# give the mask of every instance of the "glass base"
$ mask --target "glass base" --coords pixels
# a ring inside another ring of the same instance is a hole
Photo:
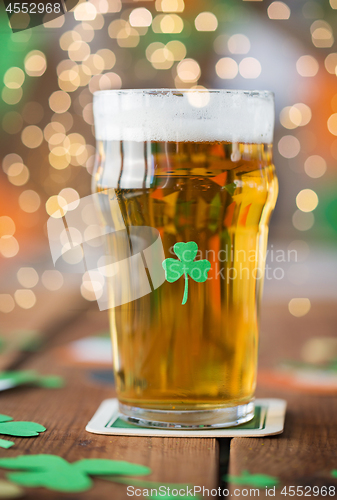
[[[119,402],[120,418],[128,423],[142,427],[146,427],[172,429],[199,429],[197,428],[207,429],[236,426],[247,422],[253,419],[255,406],[253,400],[247,403],[232,407],[226,407],[209,410],[172,411],[162,410],[153,410],[130,406]]]

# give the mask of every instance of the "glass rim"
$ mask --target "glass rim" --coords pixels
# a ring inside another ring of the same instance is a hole
[[[238,94],[245,95],[253,97],[255,96],[262,97],[275,97],[274,91],[264,90],[254,90],[232,89],[218,89],[196,88],[187,88],[182,89],[178,88],[149,88],[133,89],[129,89],[112,89],[95,91],[93,95],[96,96],[104,94],[126,95],[135,94],[145,94],[153,95],[168,94],[195,93],[225,94]]]

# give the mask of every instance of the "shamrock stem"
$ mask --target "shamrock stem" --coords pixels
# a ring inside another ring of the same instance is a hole
[[[185,273],[184,272],[185,278],[184,297],[183,295],[182,305],[183,305],[187,302],[188,294],[188,276],[186,272]]]

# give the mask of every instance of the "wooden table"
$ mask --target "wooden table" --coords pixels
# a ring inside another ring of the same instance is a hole
[[[289,315],[286,303],[273,304],[265,303],[263,309],[260,346],[260,364],[261,381],[257,390],[257,397],[279,397],[289,401],[283,435],[266,438],[203,439],[122,437],[94,435],[86,432],[85,427],[102,400],[114,396],[112,387],[96,383],[89,378],[87,368],[65,364],[59,354],[60,347],[72,341],[108,329],[107,313],[98,311],[96,304],[89,304],[78,297],[60,295],[57,300],[48,299],[34,311],[26,311],[9,319],[3,315],[3,330],[9,335],[12,329],[34,328],[44,332],[45,343],[40,351],[27,353],[13,353],[0,357],[1,369],[35,369],[42,373],[63,375],[67,382],[64,388],[55,390],[29,387],[16,388],[1,393],[1,413],[9,415],[15,419],[35,421],[45,426],[48,431],[36,438],[8,438],[15,441],[15,446],[7,450],[0,449],[0,457],[13,457],[18,455],[47,453],[62,456],[70,462],[83,458],[107,458],[128,461],[149,466],[152,470],[149,480],[164,483],[180,483],[203,486],[209,489],[228,488],[232,496],[243,498],[251,496],[233,484],[226,484],[221,478],[224,474],[239,475],[243,470],[277,476],[282,486],[335,486],[337,491],[337,481],[331,477],[330,471],[337,468],[337,399],[335,394],[317,394],[275,385],[268,379],[268,372],[283,359],[299,359],[303,343],[311,337],[336,336],[336,305],[316,302],[309,313],[301,319]],[[126,486],[95,478],[94,487],[83,494],[63,494],[42,489],[26,489],[26,499],[111,499],[116,500],[129,498],[126,493]],[[275,498],[286,498],[281,493],[282,488],[277,488]],[[5,477],[5,471],[0,469],[0,477]],[[262,489],[259,496],[266,496]]]

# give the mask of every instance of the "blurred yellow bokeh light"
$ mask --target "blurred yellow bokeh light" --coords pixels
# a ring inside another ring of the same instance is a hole
[[[24,64],[27,75],[34,77],[39,77],[43,75],[46,70],[47,66],[46,58],[44,53],[38,50],[33,50],[27,54],[24,60]]]
[[[13,89],[17,89],[21,87],[25,79],[25,75],[21,68],[15,67],[11,67],[11,68],[7,70],[4,76],[3,80],[5,85],[9,88]]]
[[[147,9],[143,7],[139,7],[131,11],[130,15],[129,16],[129,22],[132,27],[147,27],[151,25],[152,21],[152,16],[151,12]]]
[[[41,200],[39,195],[36,191],[32,190],[24,190],[19,196],[18,200],[20,208],[24,211],[28,213],[32,213],[36,212],[39,208],[41,203]]]
[[[9,313],[14,309],[15,305],[15,304],[14,300],[10,294],[0,294],[0,312],[5,313]]]
[[[209,12],[201,12],[196,18],[194,22],[196,30],[199,31],[204,31],[208,32],[217,30],[218,25],[218,21],[216,17],[213,13]]]
[[[289,311],[293,316],[297,317],[301,317],[305,315],[309,312],[311,308],[311,304],[309,299],[307,298],[294,298],[289,301],[288,307]]]
[[[291,12],[289,7],[284,2],[278,1],[273,1],[269,6],[267,10],[268,16],[271,19],[280,20],[284,20],[289,19]]]
[[[60,218],[64,216],[65,215],[67,211],[66,207],[67,205],[67,201],[62,197],[58,195],[53,195],[47,200],[46,205],[46,210],[48,214],[52,217],[56,218]]]
[[[30,125],[23,129],[21,136],[22,143],[27,147],[32,149],[36,148],[40,146],[43,140],[43,133],[41,129],[37,126],[35,125]]]
[[[317,73],[319,68],[319,65],[317,61],[313,56],[309,55],[303,55],[297,60],[296,64],[296,68],[299,75],[303,77],[312,77],[316,76]]]
[[[318,155],[313,155],[309,157],[305,161],[304,165],[304,169],[307,175],[312,178],[318,178],[324,175],[327,169],[327,165],[325,159]]]
[[[220,59],[217,63],[215,67],[216,73],[220,78],[225,79],[232,79],[236,77],[238,73],[238,66],[235,60],[229,57],[225,57]]]
[[[36,297],[33,291],[31,290],[23,289],[19,289],[14,293],[14,297],[16,302],[19,306],[20,307],[24,309],[29,309],[33,307],[36,303]]]
[[[193,59],[188,58],[188,59],[181,60],[177,67],[177,74],[181,81],[186,82],[193,82],[197,81],[200,76],[201,72],[200,66],[199,66],[198,62]]]
[[[329,118],[327,124],[329,132],[334,135],[337,136],[337,113],[333,113]]]
[[[304,189],[300,191],[296,197],[296,204],[299,210],[303,212],[311,212],[317,207],[318,203],[318,197],[316,193],[312,190],[310,189]]]
[[[0,219],[0,238],[4,236],[10,236],[14,235],[16,228],[15,224],[12,218],[8,216],[1,216]]]
[[[17,274],[17,278],[20,285],[26,288],[32,288],[36,286],[39,280],[39,276],[37,272],[34,268],[30,267],[23,267],[18,270]]]

